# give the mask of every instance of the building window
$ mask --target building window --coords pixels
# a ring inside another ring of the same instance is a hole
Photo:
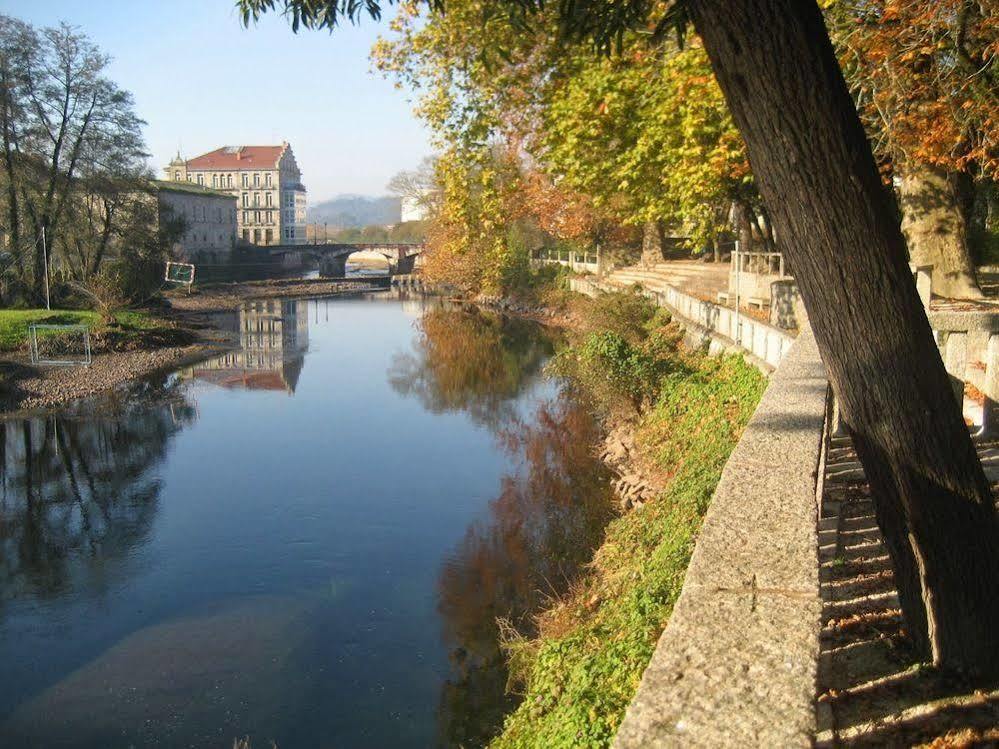
[[[290,234],[290,238],[293,239],[295,238],[295,228],[291,226],[289,230]]]
[[[204,175],[200,173],[197,177],[197,184],[203,186],[204,184]]]
[[[260,211],[255,211],[254,214],[254,221],[259,224],[261,221],[261,215]]]
[[[273,229],[265,229],[265,244],[273,244]]]
[[[233,186],[233,175],[228,173],[227,178],[227,186],[230,188],[234,187]]]
[[[248,211],[243,211],[243,223],[245,224],[249,223],[250,220]]]
[[[260,177],[259,173],[254,173],[253,178],[253,183],[255,187],[259,187],[260,183]]]
[[[182,179],[180,170],[176,171],[175,170],[174,177],[176,181],[180,181]]]
[[[244,229],[242,232],[242,239],[247,242],[251,241],[250,240],[250,233],[249,229]]]
[[[273,223],[273,215],[272,211],[267,211],[266,216],[267,223],[269,224]]]
[[[265,194],[265,199],[267,207],[272,205],[272,193],[269,192]]]
[[[218,186],[218,177],[215,173],[212,176],[212,184],[213,188],[217,188]]]
[[[265,183],[267,186],[271,186],[272,182],[272,177],[271,173],[267,173],[265,176]]]
[[[249,194],[247,193],[243,193],[242,196],[242,204],[244,207],[248,207],[249,203]]]

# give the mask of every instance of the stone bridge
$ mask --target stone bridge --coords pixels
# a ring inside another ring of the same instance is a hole
[[[346,273],[346,261],[351,254],[362,251],[379,253],[389,261],[389,275],[413,273],[416,258],[425,250],[424,243],[368,243],[346,244],[325,243],[308,245],[280,245],[269,248],[270,255],[280,257],[287,262],[303,261],[308,257],[318,262],[321,275],[329,277],[344,277]]]

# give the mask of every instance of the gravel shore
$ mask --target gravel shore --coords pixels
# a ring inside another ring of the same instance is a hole
[[[234,310],[244,301],[261,298],[322,297],[362,292],[374,288],[363,282],[333,282],[318,280],[303,281],[282,280],[219,285],[192,293],[173,292],[167,296],[167,304],[152,313],[167,325],[189,333],[191,341],[178,345],[158,345],[154,343],[136,350],[96,352],[89,367],[33,366],[26,352],[0,353],[0,416],[4,417],[62,404],[109,390],[129,381],[143,378],[158,372],[172,370],[226,351],[236,345],[230,332],[214,329],[208,313]]]

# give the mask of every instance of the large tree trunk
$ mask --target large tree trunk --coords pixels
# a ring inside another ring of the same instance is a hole
[[[664,261],[665,227],[662,221],[648,221],[644,224],[642,251],[640,262],[642,266],[648,268]]]
[[[917,265],[932,265],[932,289],[935,294],[950,298],[976,298],[982,295],[975,276],[968,245],[966,219],[959,202],[956,186],[950,175],[940,168],[929,165],[913,165],[902,170],[900,185],[900,205],[902,213],[902,230],[907,242],[911,261]]]
[[[999,537],[992,494],[957,404],[908,268],[905,245],[889,190],[885,189],[814,0],[689,0],[688,4],[734,118],[746,142],[753,172],[772,217],[778,246],[791,262],[834,390],[872,488],[878,520],[888,543],[909,633],[939,665],[999,673],[999,598],[993,589],[999,576]]]

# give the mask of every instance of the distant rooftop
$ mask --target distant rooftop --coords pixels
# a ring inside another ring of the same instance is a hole
[[[215,150],[186,161],[187,169],[201,170],[210,169],[220,170],[224,169],[231,170],[276,169],[283,152],[290,146],[286,143],[282,145],[243,146],[224,146]]]
[[[150,182],[153,189],[166,191],[179,192],[209,196],[229,198],[235,200],[235,196],[231,193],[215,189],[208,188],[188,181],[162,180],[151,180]]]

